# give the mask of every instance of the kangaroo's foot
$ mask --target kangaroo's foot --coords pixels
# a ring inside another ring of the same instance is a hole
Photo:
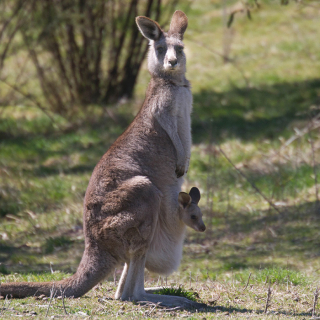
[[[121,297],[122,300],[137,301],[135,302],[144,303],[151,302],[162,306],[173,307],[179,307],[183,309],[195,308],[198,309],[206,307],[206,305],[200,303],[194,302],[183,297],[171,296],[147,293],[144,288],[144,276],[145,258],[145,254],[140,256],[133,256],[128,266],[125,283]]]

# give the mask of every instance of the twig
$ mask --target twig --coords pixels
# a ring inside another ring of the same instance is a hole
[[[313,319],[315,316],[315,311],[318,298],[319,294],[319,288],[317,287],[314,293],[314,300],[313,304],[312,317]]]
[[[155,309],[156,307],[157,306],[153,306],[153,308],[146,313],[146,316],[149,317]]]
[[[7,310],[9,308],[12,301],[13,300],[9,300],[8,297],[8,295],[6,295],[5,302],[3,307],[0,311],[1,311],[0,314],[1,316],[2,311]],[[7,303],[6,302],[8,301],[8,305],[6,305]]]
[[[232,275],[232,285],[234,288],[234,280],[233,267],[231,267]]]
[[[115,287],[117,284],[117,278],[116,273],[117,269],[115,267],[114,272],[114,283]]]
[[[248,277],[248,279],[246,285],[243,290],[244,291],[247,289],[251,275],[251,271]]]
[[[234,60],[223,54],[210,48],[203,43],[189,38],[188,40],[192,42],[193,42],[199,46],[204,48],[214,55],[217,55],[224,59],[223,60],[224,62],[228,62],[236,68],[243,78],[246,84],[247,89],[248,88],[250,84],[248,79],[245,75],[243,70],[242,69]]]
[[[3,306],[0,310],[0,316],[3,310],[4,311],[6,308],[6,303],[8,299],[7,300],[8,296],[7,294],[5,297],[5,298]]]
[[[53,118],[49,113],[47,109],[44,108],[41,104],[41,103],[31,96],[30,95],[23,92],[17,87],[16,86],[11,84],[0,78],[1,83],[2,82],[11,88],[16,91],[29,100],[37,106],[51,121],[54,124],[58,127],[58,129],[62,130],[62,129]]]
[[[154,310],[158,307],[159,307],[160,302],[158,302],[158,303],[153,305],[153,308],[146,313],[146,316],[150,316]]]
[[[49,310],[50,307],[53,299],[56,293],[56,291],[54,289],[54,283],[53,286],[51,290],[50,291],[50,299],[48,307],[46,313],[45,318],[47,317]]]
[[[288,265],[288,259],[287,261],[287,293],[289,291],[288,287],[289,283],[289,278]]]
[[[310,119],[311,125],[312,126],[309,126],[308,134],[309,136],[309,141],[311,146],[312,156],[312,161],[314,176],[315,188],[315,192],[317,204],[319,204],[319,192],[318,187],[317,174],[315,158],[314,145],[313,139],[312,138],[310,132],[313,127],[313,119]]]
[[[267,309],[268,309],[271,298],[271,283],[269,280],[269,284],[267,298],[265,308],[264,313],[267,313]]]
[[[161,302],[154,303],[149,301],[144,301],[144,300],[142,301],[136,301],[137,304],[142,305],[148,307],[159,307],[163,308],[164,306],[161,305]]]
[[[277,207],[272,203],[272,201],[267,198],[258,188],[254,183],[250,181],[247,177],[241,170],[236,167],[230,159],[221,148],[219,145],[218,148],[219,150],[226,159],[239,174],[250,184],[255,191],[261,195],[264,200],[268,202],[270,206],[280,214],[282,214],[281,213]]]
[[[111,303],[107,300],[102,298],[98,298],[98,302],[102,303],[100,304],[106,303],[110,304]]]
[[[296,134],[294,135],[285,142],[284,145],[281,146],[280,151],[287,147],[288,146],[297,139],[308,133],[310,133],[310,131],[314,130],[320,127],[320,122],[319,122],[315,120],[319,120],[320,116],[320,114],[319,114],[311,120],[312,125],[311,126],[309,125],[305,128],[296,132]]]
[[[163,312],[167,312],[174,311],[182,309],[184,309],[180,306],[176,306],[178,307],[168,308],[161,309],[158,311]]]
[[[66,289],[65,288],[62,292],[62,287],[60,284],[60,289],[62,297],[63,306],[65,314],[68,315],[67,311],[66,310],[64,299],[64,294]]]

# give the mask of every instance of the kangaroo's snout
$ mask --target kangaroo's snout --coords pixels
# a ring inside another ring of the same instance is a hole
[[[177,59],[171,59],[173,60],[169,60],[169,64],[173,67],[175,67],[177,64]]]

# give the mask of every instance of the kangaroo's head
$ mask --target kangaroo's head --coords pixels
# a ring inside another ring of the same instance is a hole
[[[149,40],[149,45],[148,68],[151,74],[155,76],[170,77],[180,76],[184,74],[186,70],[186,58],[184,53],[183,36],[188,24],[187,16],[181,11],[175,11],[172,18],[169,30],[167,33],[162,30],[157,22],[143,16],[136,17],[136,22],[140,31],[145,38]]]
[[[192,228],[197,231],[203,232],[207,229],[202,219],[202,213],[198,205],[200,198],[200,193],[199,188],[193,187],[188,194],[184,192],[180,192],[179,195],[178,200],[180,207],[181,218],[184,223],[188,226]]]

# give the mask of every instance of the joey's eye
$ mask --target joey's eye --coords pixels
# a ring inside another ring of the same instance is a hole
[[[194,220],[196,220],[196,216],[195,215],[191,215],[191,219]]]
[[[164,48],[162,47],[158,47],[157,50],[159,54],[163,53],[164,52]]]

